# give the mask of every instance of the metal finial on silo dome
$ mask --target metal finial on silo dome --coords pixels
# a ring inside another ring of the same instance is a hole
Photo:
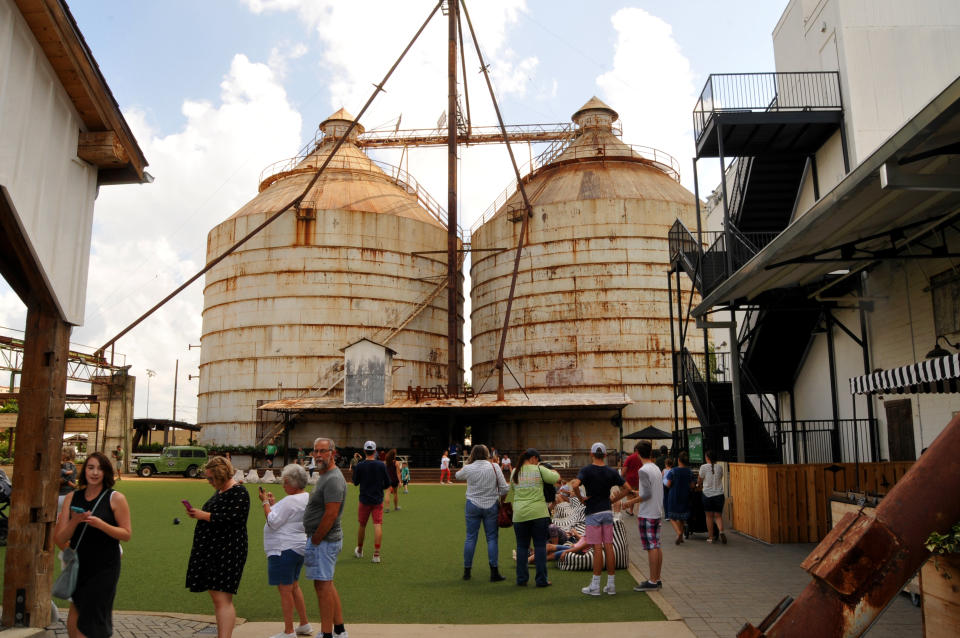
[[[593,96],[578,110],[571,117],[572,121],[582,128],[590,126],[600,126],[611,127],[613,122],[619,118],[619,114],[597,97]]]

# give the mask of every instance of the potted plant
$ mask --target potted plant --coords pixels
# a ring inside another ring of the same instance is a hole
[[[923,599],[923,619],[924,637],[956,636],[956,627],[960,626],[960,521],[944,534],[932,532],[924,545],[933,554],[921,569],[921,588]]]

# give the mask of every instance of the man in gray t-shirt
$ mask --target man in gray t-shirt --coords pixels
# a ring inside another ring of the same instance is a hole
[[[313,579],[320,612],[322,637],[346,637],[340,598],[333,582],[336,562],[342,547],[342,536],[341,519],[346,493],[346,483],[342,474],[335,464],[336,450],[333,440],[318,437],[314,442],[313,453],[319,473],[319,477],[304,512],[303,525],[308,538],[306,545],[304,561],[307,578]]]
[[[319,474],[318,479],[305,508],[303,522],[305,531],[309,537],[313,537],[324,516],[327,504],[339,503],[336,517],[327,533],[317,540],[327,542],[338,541],[342,540],[341,518],[347,489],[345,480],[339,468],[334,467]]]

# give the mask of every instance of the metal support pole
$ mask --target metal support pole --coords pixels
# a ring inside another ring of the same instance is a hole
[[[837,463],[841,461],[842,457],[839,428],[839,416],[838,393],[836,375],[837,373],[835,347],[833,335],[833,328],[834,321],[831,313],[826,310],[825,315],[827,327],[827,339],[830,383],[831,389],[831,402],[833,425],[831,437],[832,462]]]
[[[448,290],[447,298],[448,320],[448,392],[452,397],[459,393],[459,327],[458,314],[459,272],[457,256],[457,93],[457,60],[458,10],[459,0],[448,0],[448,186],[447,260]]]
[[[745,441],[742,408],[740,356],[735,310],[731,307],[730,314],[731,319],[728,326],[729,330],[729,339],[731,355],[732,387],[733,404],[737,454],[737,461],[741,463],[746,462],[745,453]]]
[[[793,463],[800,463],[800,456],[798,443],[799,439],[797,428],[798,426],[796,415],[796,403],[795,398],[794,389],[792,386],[789,391],[791,414],[791,424],[793,447]]]
[[[686,331],[679,328],[683,325],[682,298],[682,290],[680,282],[680,270],[676,269],[676,275],[678,314],[678,331],[680,338],[680,346],[682,354],[686,352]],[[687,402],[685,398],[681,398],[681,410],[684,429],[688,427],[687,410]],[[680,367],[681,373],[681,377],[682,387],[686,388],[687,378],[687,368],[685,364]]]
[[[860,324],[861,346],[864,370],[864,374],[869,374],[871,370],[869,344],[866,316],[863,298],[866,272],[860,274],[858,286],[858,291],[860,299],[858,305]],[[874,412],[874,408],[872,395],[865,396],[871,451],[870,460],[877,463],[880,457],[879,438]]]
[[[680,429],[679,425],[678,398],[681,394],[679,390],[678,351],[677,353],[676,342],[674,331],[674,321],[672,295],[672,290],[671,273],[667,271],[668,295],[669,303],[668,303],[670,334],[671,352],[673,379],[673,398],[674,430],[677,431]]]

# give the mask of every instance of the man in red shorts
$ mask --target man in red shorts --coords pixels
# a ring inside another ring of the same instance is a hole
[[[366,527],[369,519],[372,515],[375,533],[373,563],[381,563],[380,551],[382,540],[383,492],[390,484],[385,465],[382,461],[376,459],[377,449],[375,442],[367,441],[364,445],[365,459],[356,464],[353,469],[352,478],[353,484],[359,487],[359,496],[358,519],[359,524],[357,545],[354,552],[355,558],[362,558]]]

